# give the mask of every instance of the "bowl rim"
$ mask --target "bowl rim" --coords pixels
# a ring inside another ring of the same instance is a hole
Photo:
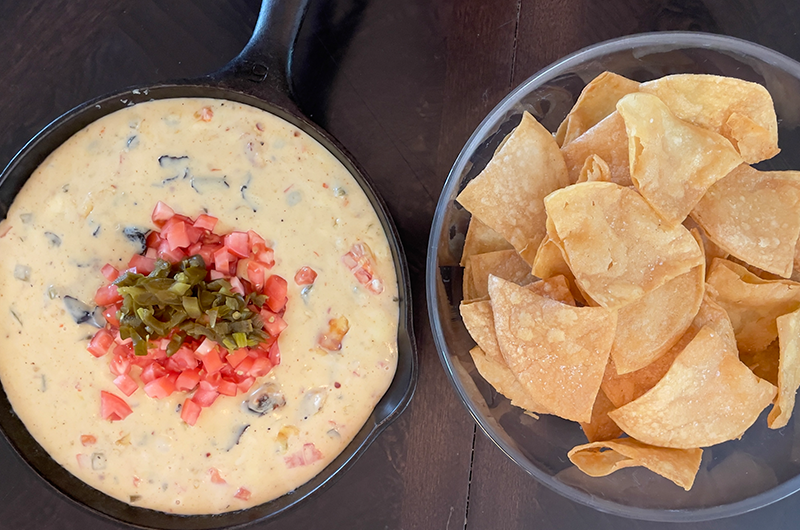
[[[665,31],[634,34],[600,42],[580,49],[552,63],[529,77],[512,90],[489,112],[475,129],[459,153],[446,179],[434,213],[428,244],[426,266],[426,294],[428,314],[434,341],[441,362],[460,399],[487,438],[525,472],[547,487],[570,500],[615,516],[657,522],[699,522],[732,517],[756,510],[782,500],[800,490],[800,475],[756,495],[731,503],[711,507],[688,509],[667,509],[641,508],[603,499],[556,480],[550,475],[537,468],[529,469],[525,464],[528,460],[519,450],[494,434],[494,429],[475,404],[467,398],[465,389],[451,361],[451,353],[445,341],[437,307],[438,237],[442,231],[446,213],[462,174],[470,161],[470,156],[498,125],[522,94],[555,78],[577,64],[607,54],[644,47],[705,48],[723,52],[732,52],[753,58],[780,69],[800,79],[800,62],[765,46],[735,37],[699,32]]]

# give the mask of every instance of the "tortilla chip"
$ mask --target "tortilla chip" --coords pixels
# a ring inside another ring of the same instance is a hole
[[[570,184],[578,181],[587,158],[596,155],[606,162],[609,168],[609,180],[623,186],[628,186],[632,185],[629,166],[627,132],[624,121],[618,112],[614,111],[596,125],[574,140],[561,148],[567,168]]]
[[[531,412],[541,414],[547,414],[546,409],[537,403],[533,399],[524,389],[514,375],[505,364],[496,361],[484,354],[480,347],[477,346],[470,350],[470,354],[480,375],[498,392],[510,400],[512,405],[519,407]]]
[[[459,307],[463,322],[470,335],[486,357],[496,362],[500,362],[505,366],[497,341],[494,326],[494,320],[491,303],[488,301],[477,301],[468,303],[462,302]]]
[[[467,185],[457,198],[458,202],[479,219],[509,242],[520,252],[530,245],[534,253],[545,234],[545,214],[542,200],[549,193],[568,184],[568,176],[563,157],[552,135],[526,111],[518,126],[480,174]]]
[[[738,347],[741,352],[752,353],[764,350],[778,335],[776,319],[781,315],[800,309],[800,284],[789,280],[764,280],[738,265],[727,260],[715,259],[707,278],[707,282],[711,296],[728,314],[732,323]]]
[[[476,218],[472,218],[467,231],[460,265],[464,267],[468,258],[473,255],[487,253],[502,250],[513,249],[512,245],[496,232]]]
[[[780,357],[780,350],[779,341],[775,340],[767,348],[758,352],[740,352],[740,360],[757,376],[778,387],[778,376]]]
[[[676,277],[630,304],[619,308],[616,333],[611,352],[617,371],[620,375],[638,370],[650,364],[668,351],[681,337],[693,321],[703,299],[705,280],[705,268],[703,263],[688,272]]]
[[[601,387],[606,394],[616,407],[621,407],[643,395],[657,384],[667,372],[676,358],[696,335],[701,328],[708,325],[722,334],[728,334],[726,339],[732,343],[735,339],[731,330],[731,325],[726,312],[717,304],[706,293],[698,311],[690,326],[674,345],[664,354],[647,366],[636,371],[619,375],[611,357],[606,369]]]
[[[768,426],[772,429],[778,429],[787,425],[794,409],[796,392],[800,386],[800,310],[777,317],[777,322],[780,350],[780,355],[778,377],[778,393],[773,407],[768,416]]]
[[[592,411],[591,422],[580,424],[589,442],[611,440],[619,437],[623,434],[621,429],[608,416],[608,412],[616,408],[606,395],[601,388],[598,392]]]
[[[462,281],[462,299],[465,301],[471,301],[479,298],[473,279],[471,260],[468,258],[464,266]]]
[[[483,298],[488,296],[487,283],[490,274],[520,284],[530,283],[533,279],[530,265],[525,262],[514,249],[474,255],[469,258],[477,298]]]
[[[677,117],[725,136],[739,151],[745,162],[752,164],[771,157],[779,152],[777,141],[777,121],[772,99],[768,91],[761,85],[734,78],[699,74],[681,74],[667,76],[641,84],[639,90],[659,97]]]
[[[608,182],[588,182],[570,186],[552,193],[545,200],[545,206],[576,282],[589,297],[603,307],[616,308],[629,304],[674,278],[691,270],[704,262],[703,252],[690,232],[681,224],[668,228],[642,197],[633,190]]]
[[[568,282],[566,277],[562,275],[559,275],[537,281],[525,286],[532,292],[549,299],[558,301],[564,304],[575,306],[576,302],[574,297],[570,290]]]
[[[661,100],[651,94],[635,93],[623,97],[617,104],[617,109],[624,120],[627,132],[631,179],[646,201],[671,225],[682,222],[712,184],[725,176],[743,161],[728,140],[718,134],[676,118]]]
[[[725,259],[729,257],[729,253],[720,247],[708,237],[704,230],[690,217],[686,218],[682,224],[693,234],[700,245],[705,257],[706,267],[706,271],[708,271],[714,258],[720,258]]]
[[[702,459],[702,448],[674,449],[650,446],[631,438],[623,438],[618,440],[590,443],[575,447],[567,454],[571,461],[583,472],[594,477],[605,476],[625,467],[642,466],[673,482],[687,491],[691,489]]]
[[[493,308],[497,340],[506,363],[533,399],[558,416],[587,423],[591,421],[592,410],[608,358],[616,324],[616,314],[603,308],[575,307],[551,300],[495,276],[489,278],[489,292]]]
[[[588,156],[581,170],[577,180],[578,183],[583,182],[600,181],[609,182],[611,181],[610,170],[608,165],[602,158],[595,154],[595,155]]]
[[[649,444],[682,449],[708,446],[738,438],[755,422],[761,412],[773,399],[777,388],[756,376],[738,359],[735,343],[718,333],[710,326],[704,326],[677,357],[664,377],[648,393],[608,414],[630,436]]]
[[[732,255],[763,270],[788,278],[792,274],[797,240],[800,235],[800,171],[762,172],[742,163],[727,176],[710,187],[705,195],[694,208],[691,215],[713,241]]]
[[[556,132],[556,141],[561,147],[577,138],[615,110],[616,102],[625,95],[638,90],[639,83],[611,72],[606,71],[597,76],[585,86],[575,104]]]

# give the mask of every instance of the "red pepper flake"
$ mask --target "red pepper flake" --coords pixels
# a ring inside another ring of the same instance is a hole
[[[338,382],[335,382],[334,385],[335,388],[339,389],[341,386],[342,385]]]
[[[81,435],[80,438],[81,442],[83,446],[87,446],[95,444],[97,441],[96,437],[92,435]]]

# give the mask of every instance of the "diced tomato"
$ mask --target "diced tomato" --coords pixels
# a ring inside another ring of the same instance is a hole
[[[253,365],[254,357],[248,356],[239,363],[235,370],[236,373],[243,376],[248,374]]]
[[[159,245],[157,252],[157,257],[173,264],[175,264],[186,258],[187,254],[180,248],[172,249],[168,241],[164,240]]]
[[[199,243],[204,234],[204,230],[196,227],[192,224],[186,223],[186,229],[190,243],[187,247],[191,245]]]
[[[271,370],[273,366],[271,362],[268,357],[259,357],[254,360],[251,369],[247,372],[250,376],[257,377],[261,377],[267,374]]]
[[[236,396],[238,389],[237,384],[231,381],[223,380],[219,382],[218,390],[221,395],[232,396]]]
[[[96,437],[93,435],[81,435],[80,438],[81,442],[83,446],[87,446],[94,445],[97,441]]]
[[[182,346],[169,358],[176,363],[177,367],[181,370],[193,369],[197,367],[198,361],[190,347]]]
[[[225,273],[230,274],[231,264],[235,259],[235,256],[225,247],[223,247],[215,251],[213,256],[214,260],[214,268],[219,271]]]
[[[292,468],[301,466],[305,464],[302,451],[299,451],[284,457],[284,461],[287,468]]]
[[[121,350],[124,351],[128,350],[126,346],[119,345],[114,348],[114,354],[110,362],[109,367],[112,374],[119,376],[129,374],[131,367],[131,362],[128,356],[127,352],[123,353],[117,353]]]
[[[101,357],[106,354],[111,346],[114,342],[114,337],[111,332],[104,328],[98,330],[90,341],[86,349],[96,357]]]
[[[217,347],[217,344],[212,340],[206,337],[199,346],[195,349],[195,354],[201,358],[211,351]]]
[[[205,214],[200,214],[196,219],[193,226],[200,229],[209,231],[209,232],[213,231],[218,221],[218,218]]]
[[[269,353],[269,358],[275,367],[280,364],[280,352],[277,340],[270,346]]]
[[[219,385],[222,379],[221,373],[217,372],[212,374],[206,373],[201,374],[200,383],[200,388],[206,390],[218,390]]]
[[[245,271],[246,277],[253,286],[254,290],[258,292],[262,292],[265,285],[268,269],[265,264],[252,260],[247,260]]]
[[[252,230],[249,230],[247,233],[249,246],[251,250],[255,251],[257,247],[263,248],[267,248],[266,242],[259,234]]]
[[[113,382],[126,396],[132,395],[139,387],[138,383],[128,374],[123,374],[116,377]]]
[[[192,398],[193,401],[202,407],[210,407],[219,395],[218,391],[214,390],[207,390],[199,387]]]
[[[214,349],[207,354],[202,357],[203,366],[208,374],[213,374],[219,371],[223,367],[223,362],[221,358],[217,349]]]
[[[244,286],[238,276],[232,276],[229,280],[231,287],[232,292],[245,296],[246,292]]]
[[[211,478],[211,482],[217,484],[225,484],[227,483],[221,476],[219,472],[216,468],[211,468],[210,467],[209,472]]]
[[[162,240],[160,232],[154,230],[149,232],[146,237],[146,246],[149,248],[158,248]]]
[[[243,232],[238,232],[234,231],[224,236],[224,245],[231,253],[240,258],[247,258],[250,253],[248,234]]]
[[[107,284],[109,285],[102,286],[97,290],[94,298],[97,305],[105,307],[116,303],[122,300],[122,296],[118,292],[117,286],[113,284]]]
[[[266,280],[264,292],[268,297],[266,303],[270,310],[276,313],[280,312],[285,306],[287,299],[288,286],[286,280],[277,275],[272,275]]]
[[[272,268],[275,264],[274,255],[274,250],[270,248],[263,248],[254,253],[254,258],[259,262],[263,264],[268,268]]]
[[[132,413],[132,410],[128,404],[121,398],[115,395],[105,391],[101,391],[101,418],[113,421],[122,420]]]
[[[264,323],[264,327],[270,336],[277,337],[288,325],[281,316],[263,308],[260,312],[262,319]]]
[[[156,226],[161,226],[168,220],[175,215],[174,210],[161,201],[158,201],[151,215],[151,219]]]
[[[112,282],[117,279],[120,273],[118,269],[110,264],[106,263],[101,269],[101,273],[108,281]]]
[[[240,393],[244,393],[248,392],[255,382],[255,378],[251,376],[242,379],[237,385]]]
[[[234,496],[236,498],[243,500],[249,500],[251,493],[249,490],[243,487],[239,487],[241,488],[238,488]]]
[[[155,269],[156,259],[137,254],[132,257],[128,264],[128,269],[135,269],[137,273],[147,275]]]
[[[145,366],[141,373],[140,378],[145,385],[146,385],[155,380],[167,375],[167,370],[157,362],[151,362],[146,366]]]
[[[323,454],[317,449],[313,443],[305,443],[303,447],[303,456],[306,464],[310,464],[319,460],[323,459]]]
[[[158,399],[164,398],[172,394],[176,388],[175,382],[168,376],[164,376],[146,383],[144,389],[145,393],[151,398]]]
[[[195,425],[200,414],[202,410],[201,406],[196,403],[191,399],[187,398],[182,405],[180,417],[186,423],[191,426]]]
[[[226,361],[231,367],[236,368],[240,364],[242,360],[248,356],[248,348],[240,348],[231,353],[227,354]]]
[[[209,246],[215,246],[217,245],[222,246],[223,241],[223,237],[219,235],[211,233],[205,233],[201,239],[202,243]]]
[[[157,248],[149,247],[147,247],[144,256],[148,258],[155,259],[159,258],[158,257],[158,252]]]
[[[299,269],[295,275],[294,280],[297,285],[308,285],[313,284],[318,274],[311,267],[304,266]]]
[[[211,269],[213,270],[209,271],[209,276],[212,281],[218,279],[226,279],[230,276],[229,275],[216,270]]]
[[[111,305],[105,308],[103,312],[103,316],[106,322],[112,326],[117,327],[119,326],[119,322],[117,318],[117,313],[121,307],[121,302],[116,304]]]
[[[176,390],[187,391],[194,389],[198,384],[200,380],[199,369],[188,370],[183,370],[178,377],[175,383]]]
[[[184,222],[176,222],[167,227],[165,226],[162,232],[162,237],[168,241],[170,250],[174,250],[178,248],[186,248],[192,243],[187,228],[187,224]]]

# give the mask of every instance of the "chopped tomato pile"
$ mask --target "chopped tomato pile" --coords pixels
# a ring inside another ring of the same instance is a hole
[[[211,406],[219,395],[233,396],[248,392],[258,378],[266,374],[281,361],[277,338],[286,326],[283,316],[287,300],[287,282],[282,277],[268,273],[275,263],[273,251],[262,237],[252,231],[214,234],[217,218],[203,214],[194,219],[177,213],[160,201],[153,210],[152,221],[158,229],[147,233],[145,253],[133,256],[123,272],[108,264],[100,270],[109,283],[98,289],[94,301],[103,308],[107,324],[94,335],[86,349],[98,358],[110,353],[109,368],[120,391],[128,397],[141,388],[151,398],[162,399],[176,392],[187,393],[180,416],[189,425],[195,425],[203,408]],[[101,416],[112,421],[123,419],[133,412],[125,400],[111,393],[101,391]]]

